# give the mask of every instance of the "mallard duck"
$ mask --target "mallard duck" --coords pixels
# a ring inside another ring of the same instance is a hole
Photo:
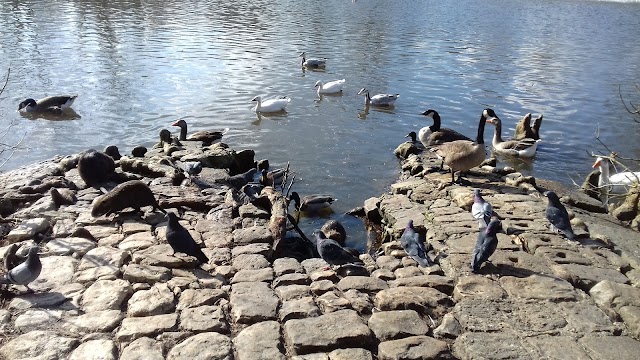
[[[514,133],[513,139],[516,140],[528,138],[536,139],[534,137],[534,133],[531,127],[531,119],[532,113],[527,113],[517,124]]]
[[[439,114],[434,110],[430,109],[421,114],[433,119],[433,125],[421,128],[418,133],[418,138],[425,147],[442,144],[448,142],[459,140],[464,140],[473,141],[468,137],[454,130],[447,128],[441,128],[441,120]]]
[[[370,92],[366,88],[362,88],[358,93],[358,95],[365,95],[365,105],[379,106],[388,107],[394,106],[395,102],[400,95],[401,94],[378,94],[370,97]]]
[[[301,52],[298,56],[302,58],[301,65],[303,68],[314,69],[323,69],[326,67],[326,63],[327,59],[326,58],[320,59],[313,59],[315,58],[306,59],[306,55],[305,52]]]
[[[273,187],[282,185],[285,178],[285,174],[288,172],[286,168],[275,169],[275,170],[268,171],[265,169],[261,169],[260,184],[264,186],[273,186]]]
[[[323,94],[328,94],[341,93],[342,91],[343,85],[344,85],[346,81],[345,79],[340,79],[342,80],[337,80],[328,82],[324,85],[322,81],[318,81],[314,84],[317,89],[317,91],[318,95]]]
[[[27,113],[40,112],[45,111],[51,109],[62,109],[62,110],[70,108],[73,103],[77,97],[77,94],[72,96],[51,96],[36,100],[29,98],[20,103],[18,109],[20,111],[29,112]]]
[[[622,172],[611,175],[609,169],[610,160],[602,157],[597,157],[592,167],[595,168],[599,168],[600,172],[598,183],[598,188],[604,188],[611,193],[618,194],[623,194],[628,192],[629,187],[640,182],[640,172]]]
[[[329,195],[309,195],[305,196],[301,199],[298,193],[294,191],[290,196],[290,200],[294,201],[295,206],[298,211],[314,213],[320,212],[324,210],[327,210],[336,199]]]
[[[179,119],[171,125],[180,127],[180,132],[179,141],[202,141],[204,146],[212,143],[222,138],[223,136],[229,129],[227,128],[222,131],[200,131],[193,133],[187,138],[187,124],[185,120]]]
[[[283,97],[276,99],[271,99],[263,101],[260,96],[256,96],[251,100],[258,102],[254,109],[256,113],[261,112],[277,112],[284,111],[286,107],[291,100],[291,99],[287,97]]]
[[[543,118],[543,116],[541,113],[534,121],[534,123],[532,127],[532,137],[530,138],[537,139],[535,140],[540,139],[540,134],[539,132]]]
[[[536,140],[529,138],[518,140],[510,140],[504,141],[501,137],[501,120],[497,117],[486,120],[495,126],[494,134],[492,143],[493,147],[497,153],[520,157],[534,157],[540,140]]]
[[[462,173],[474,167],[479,165],[485,160],[486,154],[483,135],[486,121],[495,118],[494,110],[486,108],[482,112],[478,127],[477,137],[475,142],[467,140],[457,140],[432,147],[431,150],[451,168],[452,183],[455,183],[454,178],[454,172],[460,171],[457,181],[461,183],[461,177]]]

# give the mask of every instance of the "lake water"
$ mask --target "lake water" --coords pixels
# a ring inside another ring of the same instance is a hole
[[[392,152],[408,132],[429,124],[420,113],[429,108],[437,109],[445,125],[473,137],[482,108],[492,107],[503,121],[508,137],[523,113],[545,114],[541,132],[543,141],[533,162],[512,164],[525,172],[570,184],[570,176],[580,181],[593,163],[587,152],[606,150],[593,137],[598,128],[601,140],[626,156],[640,158],[640,127],[623,108],[618,87],[626,99],[640,103],[640,94],[633,85],[640,82],[640,2],[463,0],[457,1],[413,0],[331,0],[306,2],[290,0],[220,1],[182,0],[45,1],[3,0],[0,5],[0,77],[11,67],[10,81],[0,97],[0,128],[11,127],[0,142],[14,145],[24,137],[17,150],[2,168],[6,170],[61,154],[69,154],[114,144],[125,154],[137,145],[153,145],[161,128],[178,129],[169,125],[177,118],[186,118],[191,130],[231,128],[224,140],[236,149],[251,148],[278,167],[290,162],[300,180],[293,188],[301,193],[332,193],[339,199],[334,206],[337,215],[362,204],[365,199],[383,193],[396,178],[399,170]],[[80,95],[74,105],[77,118],[57,121],[22,116],[15,111],[21,100],[68,93]],[[286,115],[256,118],[250,100],[256,95],[271,97],[287,95],[292,98]],[[374,93],[401,93],[392,111],[364,110],[364,98],[355,94],[364,86]],[[343,96],[316,98],[314,82],[347,79]],[[298,55],[303,50],[311,57],[328,57],[326,72],[301,71]],[[347,222],[354,243],[361,244],[365,235],[358,221],[333,215]],[[308,220],[305,229],[321,226],[322,220]],[[489,141],[493,128],[488,125],[485,137]],[[8,153],[0,154],[5,162]]]

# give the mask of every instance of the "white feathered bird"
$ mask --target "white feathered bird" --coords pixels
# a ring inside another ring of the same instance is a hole
[[[323,94],[331,94],[340,93],[343,91],[343,87],[346,81],[345,79],[340,79],[342,80],[337,80],[324,83],[321,81],[316,81],[315,85],[318,95]]]
[[[291,100],[290,98],[286,97],[275,99],[271,99],[263,101],[260,96],[256,96],[251,100],[257,102],[255,109],[254,107],[255,112],[275,112],[284,111],[286,107]]]
[[[400,95],[401,94],[378,94],[371,97],[369,90],[362,88],[358,93],[358,95],[365,95],[365,104],[368,105],[388,107],[394,106],[395,102]]]

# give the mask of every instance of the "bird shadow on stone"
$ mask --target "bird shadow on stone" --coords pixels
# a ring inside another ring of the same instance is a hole
[[[521,278],[525,278],[535,274],[538,275],[542,275],[541,273],[525,268],[516,266],[512,264],[501,262],[494,262],[488,261],[479,269],[478,274],[493,274],[503,276],[511,276]]]

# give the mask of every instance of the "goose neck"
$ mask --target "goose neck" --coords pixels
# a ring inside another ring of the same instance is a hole
[[[184,126],[180,126],[180,135],[179,140],[184,141],[186,140],[187,128],[186,123]]]
[[[483,113],[480,119],[479,123],[477,136],[476,143],[479,144],[484,144],[484,130],[486,122],[486,118]]]
[[[431,128],[433,132],[439,131],[441,127],[441,120],[439,114],[436,112],[434,112],[432,116],[434,122]]]
[[[494,123],[495,128],[494,132],[493,143],[502,143],[503,141],[503,139],[501,137],[501,121],[498,121]]]

